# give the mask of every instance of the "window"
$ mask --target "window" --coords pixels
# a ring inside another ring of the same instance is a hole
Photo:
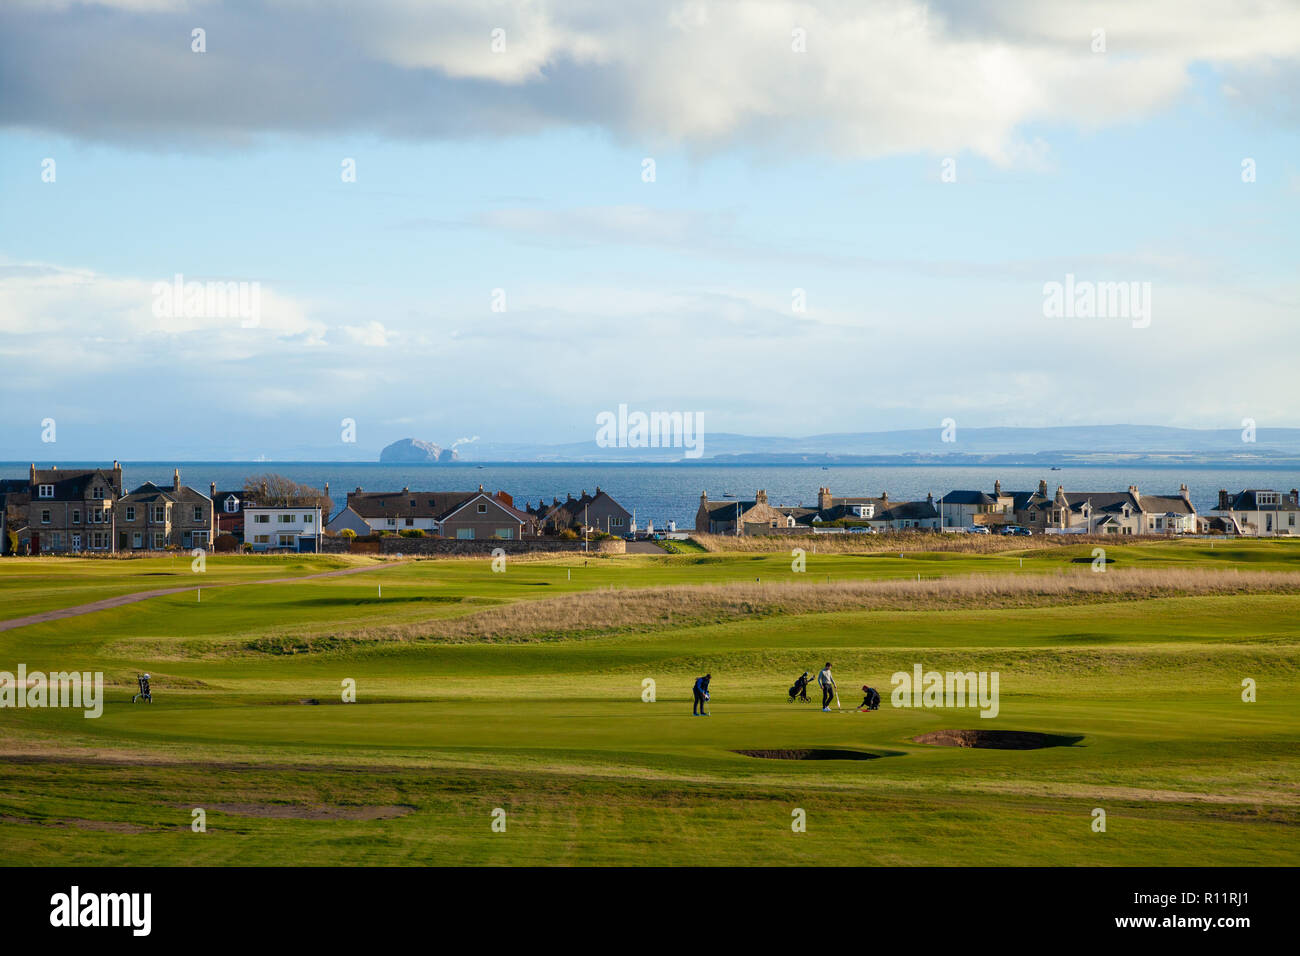
[[[166,517],[166,509],[164,505],[159,505],[154,507],[154,521],[165,521]]]
[[[509,527],[505,528],[497,528],[493,536],[499,539],[503,539],[510,540],[514,538],[514,529]]]
[[[458,528],[456,531],[456,538],[464,540],[473,540],[475,536],[473,528]]]
[[[1256,496],[1257,506],[1274,507],[1279,504],[1279,495],[1275,492],[1259,492]]]
[[[487,507],[486,503],[479,503],[477,509],[478,514],[487,514]]]
[[[164,547],[165,539],[164,533],[156,530],[153,535],[153,547],[156,549],[161,549]]]
[[[46,509],[41,511],[41,522],[44,524],[49,524],[51,521],[51,514],[50,510]]]
[[[625,520],[621,517],[612,517],[612,527],[622,527]]]
[[[224,509],[226,513],[236,513],[239,509],[239,501],[234,497],[232,496],[227,498],[224,504]]]
[[[81,524],[81,513],[80,509],[73,509],[72,514],[72,523],[77,524]]]
[[[387,526],[391,527],[395,526],[395,519],[391,517],[387,519]]]
[[[290,514],[281,514],[277,516],[278,518],[278,522],[284,524],[294,523],[294,515]]]
[[[54,498],[54,484],[40,484],[38,491],[38,498]]]
[[[291,534],[279,534],[278,537],[279,547],[293,547],[295,543],[295,536]]]
[[[254,544],[269,544],[270,536],[265,534],[259,535],[254,535]]]
[[[134,532],[132,536],[132,548],[139,549],[143,547],[143,536],[141,532]]]
[[[92,492],[92,498],[98,500],[103,500],[104,496],[104,488],[96,486]]]
[[[62,540],[62,534],[56,533],[52,535],[52,550],[62,550],[63,545]]]
[[[134,521],[136,517],[135,506],[128,506],[125,510],[125,517],[127,521]]]
[[[1295,512],[1291,512],[1288,516],[1288,526],[1292,527],[1296,527],[1296,516]]]
[[[267,514],[256,514],[254,517],[254,523],[269,523],[271,517]]]
[[[193,507],[193,519],[195,522],[199,522],[203,520],[202,507],[197,505]]]
[[[302,523],[306,525],[314,524],[314,514],[311,513],[303,514]],[[410,523],[408,519],[408,524]]]
[[[94,532],[92,539],[92,547],[96,549],[102,549],[107,547],[108,535],[106,532]]]
[[[412,527],[414,524],[414,518],[405,518],[405,525],[408,527]],[[310,516],[308,516],[308,521],[310,521]]]

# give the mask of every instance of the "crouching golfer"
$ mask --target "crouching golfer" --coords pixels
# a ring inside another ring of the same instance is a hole
[[[711,678],[710,673],[695,679],[693,690],[693,716],[699,715],[708,716],[706,704],[710,697],[708,688]]]
[[[822,712],[830,712],[829,704],[835,697],[836,693],[835,682],[831,670],[832,667],[831,662],[826,662],[825,667],[818,673],[818,682],[822,690]]]

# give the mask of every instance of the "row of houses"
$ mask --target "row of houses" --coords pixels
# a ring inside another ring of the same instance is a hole
[[[1060,484],[1052,493],[1043,479],[1034,490],[1004,490],[999,479],[990,490],[954,490],[936,499],[931,493],[922,501],[891,500],[886,491],[879,496],[834,496],[827,487],[819,488],[815,506],[771,505],[766,491],[759,489],[751,500],[711,499],[703,491],[697,508],[696,531],[727,535],[787,533],[832,526],[860,527],[872,531],[1002,529],[1014,525],[1034,532],[1118,535],[1216,533],[1243,535],[1300,535],[1300,493],[1251,488],[1234,495],[1221,489],[1216,507],[1199,515],[1184,483],[1175,494],[1143,494],[1135,484],[1122,491],[1068,491]]]
[[[637,532],[635,517],[604,490],[518,507],[505,491],[395,491],[367,492],[358,487],[332,519],[328,483],[321,499],[272,504],[268,495],[210,488],[206,494],[183,484],[176,468],[170,488],[147,482],[126,492],[119,462],[110,468],[38,469],[32,464],[27,479],[0,479],[0,545],[5,553],[36,554],[211,548],[218,537],[227,536],[255,550],[318,550],[321,534],[417,533],[464,540],[515,539],[572,532],[627,536]],[[1013,525],[1036,532],[1120,535],[1218,533],[1237,535],[1300,535],[1300,492],[1250,488],[1234,494],[1221,490],[1215,507],[1199,515],[1184,483],[1175,494],[1143,494],[1135,484],[1124,491],[1069,491],[1059,484],[1053,494],[1044,480],[1033,490],[1004,490],[999,479],[990,490],[956,490],[920,501],[891,499],[886,491],[877,496],[834,496],[826,486],[818,489],[815,506],[772,505],[763,489],[750,500],[699,498],[695,530],[724,535],[788,533],[827,527],[857,527],[873,531],[1000,529]]]
[[[170,488],[149,481],[128,492],[124,487],[121,465],[115,461],[111,468],[71,469],[39,469],[32,463],[27,479],[0,479],[0,546],[5,554],[109,553],[174,549],[211,548],[217,535],[234,534],[238,543],[248,542],[257,550],[279,549],[313,550],[322,528],[322,510],[318,502],[289,505],[261,505],[245,499],[244,491],[218,493],[213,483],[206,494],[182,483],[179,470],[175,468]]]

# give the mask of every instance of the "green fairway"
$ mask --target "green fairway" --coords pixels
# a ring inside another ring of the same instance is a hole
[[[182,557],[133,561],[19,560],[0,562],[0,621],[138,591],[198,587],[84,615],[0,631],[0,671],[103,671],[108,697],[98,720],[71,708],[0,709],[0,847],[10,862],[37,864],[773,864],[1294,865],[1300,861],[1300,640],[1300,584],[1249,589],[1255,572],[1300,572],[1300,548],[1290,542],[1190,540],[1113,546],[1107,575],[1093,574],[1091,545],[988,554],[905,552],[806,556],[806,572],[792,572],[790,552],[518,559],[496,574],[487,559],[211,558],[200,575]],[[893,707],[890,677],[923,670],[998,673],[997,717],[983,719],[977,707]],[[1056,734],[1068,744],[1029,751],[961,748],[917,744],[916,736],[947,728]],[[786,701],[787,686],[833,660],[844,711]],[[1142,597],[1061,596],[1060,581],[1117,581],[1148,570],[1165,590]],[[838,589],[852,582],[916,582],[931,591],[897,592],[888,607],[860,606]],[[742,750],[853,750],[865,759],[773,760],[741,755]],[[1021,590],[987,599],[961,591],[972,575],[1021,579]],[[711,717],[690,716],[690,683],[706,670],[713,674]],[[826,588],[826,610],[805,595],[782,611],[785,585]],[[153,673],[155,704],[130,703],[139,670]],[[1242,593],[1190,589],[1203,568]],[[882,692],[880,711],[854,714],[865,682]],[[207,832],[190,829],[193,809],[206,811]],[[1093,831],[1094,809],[1106,811],[1106,832]],[[1245,679],[1255,682],[1258,700],[1242,701]],[[495,809],[505,810],[506,832],[492,830]],[[632,599],[654,588],[647,615]],[[806,814],[806,834],[791,831],[797,810]],[[305,579],[351,566],[367,571]]]

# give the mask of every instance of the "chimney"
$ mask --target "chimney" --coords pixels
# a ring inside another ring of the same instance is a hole
[[[1139,498],[1139,490],[1137,485],[1130,485],[1128,489],[1129,493],[1135,498]]]
[[[1180,485],[1180,496],[1186,501],[1190,501],[1190,498],[1188,486],[1184,483]]]
[[[328,480],[324,485],[324,497],[329,499],[330,495],[330,486]]]
[[[1230,510],[1229,493],[1224,489],[1220,489],[1218,493],[1218,510]]]
[[[933,507],[934,497],[932,492],[927,492],[927,504]]]
[[[1001,497],[1002,493],[1000,479],[996,479],[994,486],[994,497]]]
[[[881,498],[882,502],[887,503],[889,499],[888,500],[888,495],[887,491],[882,491]]]
[[[114,460],[113,465],[113,479],[115,487],[115,492],[120,496],[122,493],[122,471],[121,466],[118,460]]]
[[[756,491],[755,498],[755,503],[757,504],[766,505],[768,501],[766,490],[759,489],[761,490]]]
[[[829,487],[821,487],[818,491],[818,510],[829,510],[833,505],[833,500]]]
[[[362,493],[362,488],[361,486],[357,486],[354,493],[358,494]]]
[[[1060,498],[1064,497],[1063,486],[1058,484],[1056,491],[1056,497]]]
[[[215,500],[216,494],[216,486],[214,481],[210,483],[210,498]]]
[[[180,483],[179,469],[175,467],[174,471],[173,482],[173,491],[179,491],[181,486]]]
[[[1040,479],[1038,490],[1039,495],[1045,498],[1047,495],[1047,486],[1045,480]]]
[[[33,485],[36,483],[36,468],[33,462],[30,466],[30,474],[29,483]]]
[[[482,484],[480,483],[478,490],[481,494],[482,493],[484,489]]]

